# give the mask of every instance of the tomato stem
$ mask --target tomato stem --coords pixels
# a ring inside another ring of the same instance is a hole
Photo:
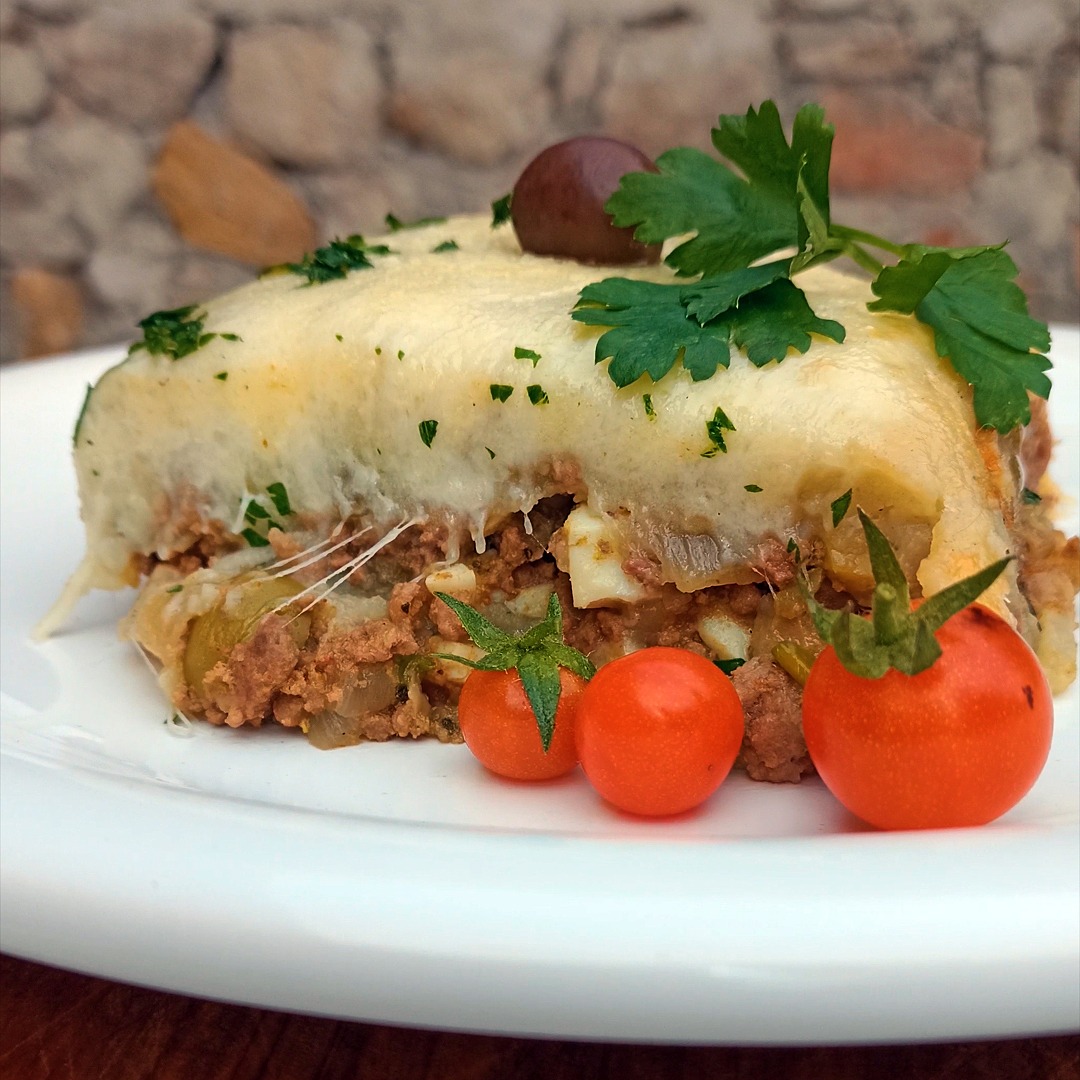
[[[882,582],[875,586],[872,610],[872,616],[876,639],[883,644],[890,644],[898,640],[910,631],[910,617],[907,597],[901,598],[897,590],[890,584]]]
[[[860,507],[858,513],[864,531],[875,584],[870,621],[848,612],[827,609],[815,600],[804,572],[800,587],[816,628],[824,641],[833,646],[840,663],[854,674],[867,679],[879,679],[890,667],[912,677],[931,666],[942,653],[934,634],[951,616],[975,601],[1006,567],[1011,557],[1007,557],[927,598],[915,611],[911,610],[908,583],[889,541]]]
[[[554,734],[555,719],[561,691],[560,668],[566,668],[586,682],[595,674],[595,667],[587,657],[564,643],[562,636],[562,613],[557,594],[553,591],[550,595],[545,619],[516,635],[510,635],[496,627],[477,611],[457,598],[441,592],[433,593],[456,614],[473,643],[486,651],[479,662],[452,654],[435,653],[435,657],[454,661],[479,670],[494,671],[516,670],[536,719],[543,749],[548,750]]]

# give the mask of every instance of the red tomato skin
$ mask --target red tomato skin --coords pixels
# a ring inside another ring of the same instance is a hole
[[[702,656],[681,648],[653,647],[630,653],[601,667],[586,688],[579,707],[577,725],[577,751],[586,776],[602,797],[623,811],[644,816],[676,815],[699,805],[713,793],[730,771],[742,742],[744,727],[743,708],[730,679]]]
[[[543,749],[536,719],[516,671],[472,671],[465,682],[458,703],[458,721],[465,743],[477,759],[489,770],[503,777],[518,780],[545,780],[564,775],[574,769],[578,763],[574,730],[578,703],[585,686],[584,680],[566,669],[560,669],[560,699],[556,712],[554,733],[547,752]]]
[[[952,616],[935,635],[944,652],[930,668],[912,677],[891,669],[879,680],[862,679],[844,669],[830,646],[817,657],[803,692],[803,728],[810,756],[824,783],[849,811],[877,828],[893,830],[975,826],[988,823],[1011,809],[1032,788],[1048,757],[1053,727],[1053,699],[1047,680],[1032,650],[1003,619],[977,603]]]

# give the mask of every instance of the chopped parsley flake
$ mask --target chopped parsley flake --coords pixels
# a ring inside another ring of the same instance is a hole
[[[420,218],[410,222],[404,221],[398,218],[392,213],[387,213],[383,219],[388,230],[393,233],[404,230],[422,228],[431,225],[446,223],[446,218],[437,216]]]
[[[512,193],[507,194],[491,203],[492,217],[491,227],[495,228],[504,224],[510,220],[511,216],[511,209]]]
[[[527,386],[526,391],[530,401],[534,405],[541,405],[550,403],[548,395],[539,384],[532,384]]]
[[[1022,489],[1021,496],[1021,501],[1026,504],[1036,504],[1041,502],[1042,500],[1041,496],[1035,491],[1026,487]]]
[[[447,239],[437,245],[432,249],[432,253],[441,253],[455,251],[459,250],[459,246],[455,240],[451,239]]]
[[[360,234],[354,234],[344,240],[336,239],[326,246],[307,254],[297,263],[283,263],[268,269],[262,274],[290,273],[307,278],[306,286],[345,278],[350,271],[374,266],[369,256],[383,256],[392,253],[387,245],[369,245]]]
[[[259,500],[260,496],[248,500],[244,508],[243,517],[249,526],[240,532],[251,546],[264,546],[268,543],[264,532],[259,530],[261,526],[267,533],[272,527],[284,532],[284,527]],[[266,493],[278,515],[283,517],[290,516],[293,512],[285,486],[278,481],[266,487]]]
[[[645,392],[642,396],[645,414],[649,420],[655,420],[657,415],[653,403],[651,394]]]
[[[486,451],[488,452],[489,458],[494,459],[495,457],[495,452],[489,447],[484,446]]]
[[[735,427],[720,407],[717,407],[712,418],[705,423],[706,429],[711,445],[707,450],[702,452],[701,457],[710,458],[727,451],[724,436],[724,431],[736,431]]]
[[[249,500],[244,513],[245,520],[252,522],[272,519],[270,513],[261,504],[254,500]]]
[[[438,426],[438,421],[433,419],[429,419],[420,422],[418,426],[420,437],[425,446],[430,448],[437,432]]]
[[[165,590],[167,594],[174,594],[178,593],[183,590],[183,584],[178,584],[170,587]]]
[[[532,362],[533,368],[537,365],[541,358],[540,354],[531,349],[520,347],[515,347],[514,352],[515,359],[526,359]]]
[[[343,335],[339,333],[334,334],[335,338],[338,342],[343,342]]]
[[[175,361],[196,351],[216,337],[233,342],[241,340],[238,335],[231,333],[204,332],[205,311],[199,311],[197,304],[185,307],[155,312],[137,323],[143,334],[143,339],[131,345],[128,351],[129,356],[140,350],[145,350],[151,355],[166,355]]]
[[[852,499],[852,489],[849,489],[830,504],[833,528],[837,527],[846,515],[850,507]]]
[[[222,371],[215,374],[214,376],[214,380],[225,381],[228,379],[228,371]]]
[[[731,676],[736,670],[747,662],[745,658],[734,657],[736,658],[714,660],[713,664],[725,674]]]
[[[503,384],[490,384],[489,389],[492,400],[504,402],[510,397],[514,390],[514,386]]]
[[[399,361],[403,360],[405,355],[404,350],[400,349],[397,352],[397,358]]]
[[[285,486],[281,482],[276,482],[269,485],[266,490],[279,514],[283,516],[287,516],[293,513]]]
[[[242,530],[240,534],[248,543],[252,547],[264,547],[269,546],[269,540],[255,529],[251,527],[247,527]]]
[[[744,486],[744,490],[750,493],[759,493],[763,491],[762,487],[756,484],[749,484]]]
[[[382,347],[377,345],[374,349],[375,354],[377,355],[381,355],[382,353]]]

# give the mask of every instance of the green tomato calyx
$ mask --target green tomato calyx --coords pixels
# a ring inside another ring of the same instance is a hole
[[[437,592],[436,596],[456,614],[473,643],[487,653],[478,662],[452,654],[434,653],[437,658],[454,661],[478,670],[495,671],[516,670],[537,722],[543,749],[548,750],[554,733],[556,712],[561,692],[559,669],[564,667],[588,682],[595,673],[595,667],[582,653],[565,644],[562,635],[562,611],[557,595],[551,593],[545,619],[519,634],[511,635],[495,626],[475,609],[448,594]]]
[[[850,612],[827,609],[815,600],[803,575],[801,588],[817,631],[826,644],[832,645],[840,662],[855,675],[871,679],[881,678],[891,667],[911,677],[929,668],[942,653],[934,634],[948,619],[975,601],[1003,572],[1012,557],[1006,557],[929,597],[916,609],[912,611],[908,583],[889,541],[864,512],[858,508],[858,515],[866,538],[875,585],[870,620]]]

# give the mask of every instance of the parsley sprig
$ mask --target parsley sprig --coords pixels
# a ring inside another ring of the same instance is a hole
[[[792,279],[806,268],[845,256],[873,275],[871,310],[910,313],[933,330],[936,349],[973,388],[976,422],[1004,433],[1030,420],[1028,390],[1045,398],[1050,391],[1047,326],[1029,317],[1025,297],[1015,282],[1017,267],[999,246],[950,248],[898,243],[831,221],[828,179],[834,130],[818,105],[806,105],[797,113],[788,142],[774,101],[744,114],[721,116],[711,135],[714,147],[734,168],[701,151],[679,147],[656,158],[657,173],[628,173],[605,207],[618,227],[634,227],[637,240],[653,244],[690,233],[665,259],[680,277],[698,277],[692,285],[656,285],[613,278],[583,288],[572,315],[578,322],[613,327],[597,341],[596,361],[610,360],[609,375],[621,387],[647,374],[658,380],[679,360],[697,381],[728,365],[731,344],[745,349],[755,365],[782,360],[792,348],[805,353],[812,333],[843,341],[844,327],[818,318]],[[796,249],[793,257],[762,262],[787,247]]]
[[[564,643],[562,635],[562,611],[557,595],[551,593],[545,619],[517,635],[510,635],[496,627],[475,609],[448,594],[435,593],[456,614],[473,643],[486,652],[478,662],[452,654],[434,654],[440,658],[460,663],[478,670],[497,671],[516,669],[537,722],[543,748],[548,750],[554,733],[556,712],[561,692],[559,670],[562,666],[588,681],[595,673],[595,667],[583,654]]]
[[[646,373],[657,382],[680,360],[695,382],[708,379],[721,367],[728,368],[732,345],[746,349],[750,361],[758,366],[783,359],[790,347],[806,352],[812,331],[842,341],[845,329],[837,322],[816,317],[802,292],[774,266],[765,275],[756,268],[708,277],[691,286],[669,285],[613,277],[584,287],[571,317],[585,324],[613,327],[598,338],[595,351],[596,362],[611,358],[608,374],[618,387],[628,386]]]

